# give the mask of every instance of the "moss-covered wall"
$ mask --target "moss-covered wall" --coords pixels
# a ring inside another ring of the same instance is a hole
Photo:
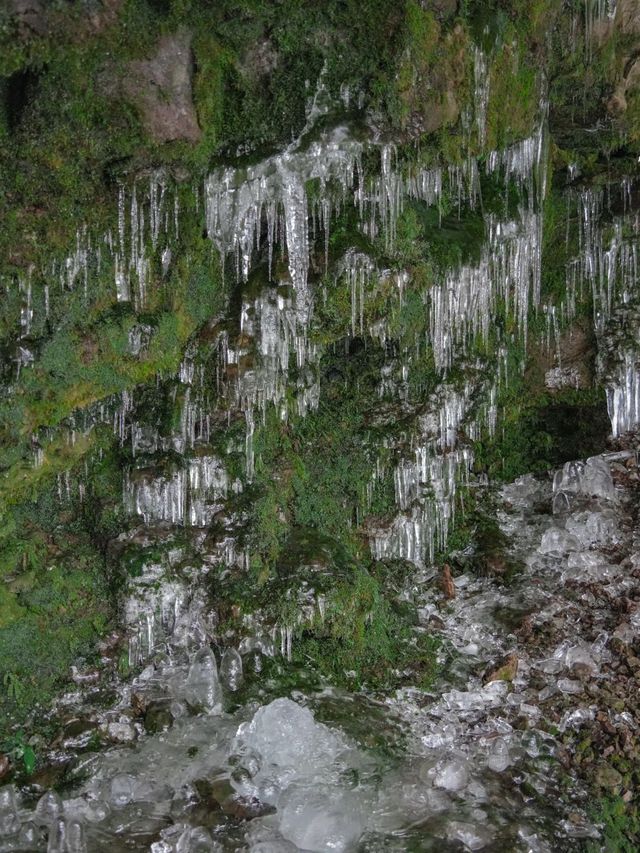
[[[569,163],[580,168],[585,183],[602,183],[625,174],[640,152],[640,97],[634,63],[640,35],[628,2],[602,32],[585,35],[582,2],[503,0],[481,2],[354,0],[241,0],[111,0],[21,4],[10,0],[0,12],[0,345],[3,357],[0,402],[0,704],[3,713],[24,712],[49,699],[79,653],[90,657],[96,639],[113,618],[115,597],[131,565],[109,546],[131,524],[121,501],[122,473],[132,458],[108,426],[74,429],[100,403],[117,407],[124,391],[136,397],[137,417],[170,432],[178,414],[174,377],[188,345],[208,372],[219,325],[238,336],[237,309],[243,290],[207,240],[196,192],[208,168],[252,162],[287,145],[304,128],[310,100],[322,74],[330,104],[319,124],[351,123],[353,130],[394,144],[399,165],[408,171],[424,164],[459,165],[532,134],[548,96],[548,188],[544,208],[542,301],[560,304],[576,223],[566,224],[564,191]],[[318,369],[322,393],[317,411],[284,422],[269,408],[255,435],[256,475],[234,507],[252,557],[250,572],[229,594],[229,602],[281,602],[279,580],[302,535],[318,536],[347,574],[336,587],[326,624],[309,626],[300,652],[342,671],[344,655],[356,654],[365,677],[377,678],[405,640],[392,602],[392,570],[371,564],[365,532],[367,516],[388,520],[395,512],[390,468],[367,497],[372,467],[411,430],[411,421],[441,382],[427,340],[425,294],[444,270],[479,259],[486,216],[512,210],[522,201],[516,186],[504,188],[482,173],[479,205],[472,210],[445,192],[436,208],[415,200],[403,208],[394,245],[363,237],[348,206],[332,222],[326,273],[322,238],[313,249],[312,286],[325,295],[318,301],[309,337],[325,348]],[[502,310],[495,324],[509,344],[510,385],[499,396],[500,423],[496,434],[475,441],[476,469],[500,480],[596,450],[606,433],[603,390],[592,383],[577,392],[554,394],[544,388],[543,315],[531,312],[529,348],[513,337],[513,318]],[[60,283],[66,257],[90,235],[94,246],[117,227],[117,192],[143,188],[159,168],[181,214],[168,274],[151,251],[148,298],[143,308],[115,302],[113,267],[92,260],[91,290],[85,294],[81,275],[69,287]],[[409,272],[403,303],[390,284],[367,295],[364,326],[388,317],[390,337],[385,344],[351,333],[351,295],[334,266],[350,246],[366,251],[382,269]],[[241,476],[244,422],[222,401],[213,439]],[[383,361],[409,354],[405,402],[380,413],[379,378]],[[484,52],[488,90],[482,127],[473,115],[479,48]],[[467,365],[481,358],[488,373],[497,370],[497,334],[473,346]],[[37,311],[26,340],[19,330],[27,287]],[[150,340],[140,353],[131,352],[129,332],[143,325]],[[27,345],[35,361],[17,368],[17,347]],[[591,310],[588,294],[573,321],[584,326]],[[446,380],[462,386],[466,367],[457,365]],[[247,290],[267,272],[264,258]],[[365,166],[379,169],[377,155],[367,153]],[[346,620],[344,598],[359,602]],[[212,396],[217,392],[213,373],[207,373]],[[585,347],[585,362],[593,358],[593,342]]]

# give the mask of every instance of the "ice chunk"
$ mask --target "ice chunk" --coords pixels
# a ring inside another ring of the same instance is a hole
[[[108,723],[106,730],[109,737],[112,740],[119,743],[129,743],[136,739],[136,731],[134,725],[129,721],[123,721],[121,720]]]
[[[279,833],[277,833],[277,839],[274,838],[274,831],[264,826],[259,822],[253,822],[247,839],[250,846],[249,853],[298,853],[298,847],[290,842],[283,839]]]
[[[505,739],[501,738],[496,738],[492,746],[487,762],[488,767],[496,772],[502,772],[510,766],[511,762],[509,747]]]
[[[54,822],[49,831],[47,853],[67,853],[67,824],[63,818],[59,818]],[[71,853],[77,853],[74,849]]]
[[[440,788],[450,791],[458,792],[465,788],[469,780],[469,775],[467,767],[467,762],[461,757],[457,757],[453,759],[441,762],[437,765],[434,777],[434,786]]]
[[[234,750],[243,757],[243,762],[251,779],[242,778],[233,782],[243,794],[254,796],[267,803],[275,803],[281,791],[292,782],[304,779],[326,778],[335,759],[343,747],[339,738],[327,727],[316,722],[311,711],[286,698],[280,698],[259,709],[252,719],[239,727],[234,743]]]
[[[62,816],[62,801],[58,794],[52,791],[48,791],[41,797],[36,805],[34,819],[38,825],[51,826]]]
[[[569,694],[578,694],[584,691],[582,685],[579,681],[565,678],[563,678],[558,680],[558,688],[562,693]]]
[[[485,701],[482,694],[478,691],[463,691],[454,690],[443,694],[442,699],[450,710],[470,711],[483,709],[485,705]]]
[[[338,739],[326,726],[316,723],[310,710],[301,706],[289,699],[280,698],[259,709],[251,721],[240,726],[237,736],[246,744],[262,755],[264,759],[275,764],[295,766],[301,761],[309,764],[317,758],[323,763],[336,757],[340,747]]]
[[[220,668],[220,678],[224,686],[231,691],[235,691],[239,689],[243,680],[243,668],[242,659],[238,651],[234,647],[227,648],[223,655]]]
[[[610,468],[607,462],[599,456],[588,458],[584,467],[582,479],[582,492],[587,495],[595,496],[614,501],[617,497]]]
[[[294,843],[299,848],[317,853],[333,851],[340,853],[352,848],[358,841],[365,827],[363,806],[354,793],[333,786],[303,787],[293,786],[283,796],[279,805],[280,823],[280,830],[284,838]]]
[[[579,643],[569,646],[564,655],[565,665],[569,668],[573,667],[577,663],[585,665],[595,672],[598,668],[593,656],[593,649],[585,644]],[[556,657],[557,651],[554,654]]]
[[[536,833],[527,827],[524,827],[518,831],[518,838],[524,842],[526,846],[524,849],[529,853],[552,853],[551,847]]]
[[[106,819],[109,815],[111,810],[108,803],[103,800],[88,800],[83,797],[78,797],[65,800],[63,805],[65,817],[75,819],[79,819],[86,823],[99,823]]]
[[[472,851],[481,850],[493,841],[493,836],[488,828],[461,821],[453,821],[449,823],[447,831],[447,836],[450,841],[459,841],[464,845],[464,849]]]
[[[603,558],[600,553],[587,551],[585,552],[574,552],[570,554],[567,559],[567,566],[571,569],[577,569],[584,570],[585,574],[590,574],[597,568],[602,566],[603,562]]]
[[[210,834],[204,827],[187,827],[180,836],[175,847],[176,853],[216,853],[222,848],[216,843],[214,843]]]
[[[36,826],[33,822],[30,821],[22,825],[18,837],[18,841],[17,845],[19,850],[25,850],[40,849],[42,842],[42,832],[40,828]]]
[[[133,801],[136,783],[135,778],[128,774],[120,774],[113,777],[111,784],[110,798],[112,805],[118,808],[122,807]]]
[[[585,463],[576,461],[565,463],[562,469],[556,472],[553,485],[554,493],[561,493],[577,495],[588,497],[594,496],[607,500],[616,500],[616,493],[609,465],[601,457],[592,457]]]
[[[564,667],[564,660],[553,657],[554,658],[544,659],[537,663],[537,668],[546,673],[551,674],[556,674],[562,671]]]
[[[502,490],[503,497],[512,505],[522,507],[527,507],[542,500],[544,496],[544,492],[542,484],[531,474],[527,474],[517,478],[514,483],[504,486]]]
[[[219,711],[221,707],[221,693],[216,662],[212,651],[208,648],[203,648],[195,654],[190,667],[186,684],[185,698],[193,706],[212,712]]]
[[[601,512],[587,512],[575,513],[566,520],[566,530],[575,536],[583,547],[588,547],[595,543],[605,543],[615,539],[618,532],[618,525],[615,513],[609,509]]]
[[[595,711],[591,708],[580,708],[573,711],[567,711],[560,722],[558,727],[560,732],[564,732],[568,728],[577,728],[593,720],[595,716]]]
[[[87,846],[85,841],[83,824],[76,820],[67,821],[66,830],[66,853],[87,853]]]
[[[7,785],[0,788],[0,838],[12,835],[18,832],[20,828],[20,821],[18,813],[18,805],[16,791],[14,785]]]
[[[577,549],[579,545],[577,538],[564,529],[552,527],[545,531],[542,537],[541,543],[538,548],[538,552],[543,555],[554,556],[560,556],[569,551]]]

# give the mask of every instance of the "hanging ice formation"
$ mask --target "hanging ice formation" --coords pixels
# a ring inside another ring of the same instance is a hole
[[[402,455],[393,472],[396,503],[400,512],[390,524],[370,526],[369,531],[372,554],[377,559],[404,559],[419,566],[433,560],[436,550],[444,548],[455,517],[458,484],[466,482],[473,462],[473,453],[468,446],[458,446],[458,430],[463,426],[471,439],[478,438],[482,428],[492,436],[496,425],[496,386],[487,387],[484,382],[468,381],[461,391],[445,385],[438,394],[427,402],[427,413],[419,419],[419,432],[411,437],[414,448],[410,455]],[[385,473],[376,469],[374,480]],[[485,400],[484,405],[477,406],[478,400]],[[501,380],[501,371],[498,371],[498,384]]]
[[[617,6],[617,0],[584,0],[584,28],[585,50],[588,59],[592,59],[593,45],[598,38],[601,29],[606,26],[615,18]]]
[[[171,257],[170,242],[178,237],[178,197],[174,194],[172,210],[169,203],[165,176],[161,171],[150,176],[145,205],[140,199],[138,187],[134,184],[128,207],[125,187],[120,187],[118,199],[118,224],[115,238],[110,232],[104,239],[113,256],[117,301],[133,301],[137,310],[141,310],[145,305],[151,265],[150,253],[158,252],[163,272],[166,276]],[[127,206],[129,215],[127,224]]]
[[[637,336],[637,290],[640,271],[640,220],[637,213],[628,214],[633,187],[631,179],[623,178],[620,184],[597,189],[589,188],[569,197],[568,215],[575,210],[578,224],[577,253],[567,266],[566,302],[559,307],[566,319],[571,319],[575,314],[577,301],[590,294],[593,302],[594,323],[599,350],[599,366],[607,387],[607,400],[613,435],[617,436],[634,427],[640,420],[640,341]],[[618,197],[617,203],[623,212],[610,216],[612,188]]]
[[[362,145],[351,138],[346,128],[339,126],[305,148],[299,139],[283,152],[256,165],[242,169],[223,169],[211,174],[205,182],[206,225],[208,234],[224,257],[231,253],[235,254],[237,271],[245,281],[251,269],[253,252],[261,247],[263,216],[266,224],[270,279],[275,243],[281,240],[286,245],[289,275],[302,308],[308,304],[307,280],[309,265],[309,228],[310,210],[306,186],[309,181],[318,180],[320,188],[320,199],[315,210],[322,226],[328,231],[332,210],[328,185],[336,184],[343,195],[353,186],[355,169],[362,151]]]
[[[474,116],[478,141],[480,148],[484,147],[486,140],[486,128],[490,83],[488,63],[484,52],[477,46],[474,53],[474,83],[475,87],[474,98]]]
[[[135,472],[132,478],[126,480],[124,492],[131,511],[141,516],[146,524],[162,521],[180,525],[185,524],[196,527],[204,527],[209,524],[213,515],[227,496],[229,485],[226,470],[221,460],[213,456],[197,456],[190,459],[186,466],[166,475],[159,476],[155,470],[147,472],[143,469]]]
[[[477,337],[487,341],[500,302],[515,320],[526,343],[528,310],[539,303],[540,292],[542,219],[541,208],[546,182],[544,137],[542,128],[539,133],[501,152],[492,152],[486,160],[486,172],[502,174],[506,184],[512,180],[519,188],[523,202],[517,219],[505,222],[488,217],[486,240],[479,264],[448,271],[443,280],[432,285],[425,297],[425,307],[429,317],[430,341],[437,369],[444,373],[465,358],[470,343]],[[433,558],[436,550],[444,547],[455,512],[458,483],[466,480],[474,459],[468,447],[458,445],[458,429],[463,426],[470,438],[478,438],[481,428],[492,434],[496,427],[497,411],[496,405],[497,387],[468,381],[461,391],[445,387],[443,397],[430,401],[428,409],[433,415],[420,420],[421,431],[412,436],[413,452],[408,457],[402,454],[394,470],[396,504],[400,510],[392,524],[371,529],[370,538],[373,555],[378,559],[402,558],[420,565]],[[376,328],[376,335],[384,340],[384,329]],[[507,381],[506,370],[503,381],[498,369],[497,383]]]
[[[222,326],[217,338],[218,358],[217,392],[227,408],[242,411],[246,421],[246,481],[253,478],[256,413],[264,415],[267,405],[275,405],[286,420],[292,398],[299,416],[316,406],[320,392],[316,367],[321,352],[309,337],[314,298],[309,282],[311,252],[319,232],[324,232],[326,256],[331,220],[347,203],[355,208],[362,232],[371,239],[382,238],[390,250],[395,245],[397,221],[408,198],[439,206],[445,190],[461,205],[478,205],[481,169],[517,186],[521,200],[520,214],[510,222],[488,217],[486,241],[479,263],[448,271],[426,294],[425,305],[436,366],[444,374],[467,353],[471,339],[488,336],[498,303],[504,303],[526,339],[528,307],[539,299],[541,218],[539,205],[545,190],[544,108],[538,132],[508,149],[488,153],[483,163],[472,157],[445,169],[438,165],[407,172],[399,166],[394,145],[380,145],[380,170],[373,176],[363,174],[362,155],[369,143],[353,139],[345,126],[323,131],[309,141],[314,118],[324,111],[322,80],[302,135],[283,152],[252,166],[221,169],[208,176],[204,186],[204,211],[207,232],[223,258],[233,255],[238,278],[246,281],[263,244],[272,285],[242,302],[239,337],[232,338]],[[121,443],[128,442],[143,466],[148,455],[173,450],[187,457],[165,475],[141,466],[125,477],[125,504],[146,521],[203,526],[232,485],[209,450],[211,399],[202,369],[187,351],[176,378],[182,413],[178,429],[163,437],[153,426],[137,424],[133,416],[135,393],[126,392],[90,411],[88,424],[111,418]],[[179,231],[179,205],[163,173],[155,173],[144,188],[140,180],[129,193],[119,189],[117,227],[100,241],[79,230],[75,249],[61,267],[61,286],[73,289],[80,280],[89,296],[92,289],[91,271],[112,260],[118,301],[131,300],[139,311],[146,304],[152,264],[166,274],[171,262],[171,246]],[[379,553],[410,553],[418,562],[445,540],[455,501],[455,484],[470,464],[469,451],[455,446],[455,425],[443,443],[421,433],[411,437],[416,456],[396,460],[397,503],[403,514],[396,532],[386,544],[378,536],[373,547]],[[351,334],[370,334],[382,341],[389,335],[383,321],[377,328],[366,329],[366,301],[373,282],[386,276],[365,253],[347,250],[338,272],[351,292]],[[474,120],[478,137],[484,140],[489,81],[486,60],[479,50],[475,57],[476,86]],[[145,351],[152,332],[141,324],[130,331],[129,350],[134,357]],[[283,275],[273,256],[277,245],[286,253],[287,274]],[[27,297],[21,324],[27,329],[34,312]],[[495,404],[485,404],[486,423],[495,425]],[[407,274],[396,273],[399,298],[403,297]],[[291,362],[295,361],[297,388],[290,389]],[[473,431],[475,421],[467,419],[466,429]],[[405,353],[405,372],[412,354]]]

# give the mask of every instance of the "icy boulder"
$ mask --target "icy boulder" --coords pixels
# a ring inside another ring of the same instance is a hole
[[[265,802],[275,803],[281,791],[294,781],[324,779],[331,775],[332,764],[344,747],[341,741],[329,728],[316,722],[311,711],[286,698],[279,698],[258,710],[252,719],[239,727],[234,743],[234,751],[244,757],[244,766],[252,778],[250,782],[245,781],[240,785],[242,793],[255,796]]]
[[[322,786],[304,787],[292,786],[282,797],[279,809],[280,813],[280,830],[284,838],[292,842],[299,848],[317,853],[333,852],[340,853],[349,849],[357,843],[365,827],[363,803],[358,799],[356,794],[336,787]]]
[[[577,538],[566,530],[558,528],[549,528],[543,535],[538,551],[540,554],[548,556],[560,556],[569,551],[575,550],[580,546]]]
[[[469,776],[466,760],[461,756],[457,756],[449,760],[445,760],[439,763],[436,767],[433,783],[435,787],[454,792],[462,791],[467,785],[469,781]]]
[[[616,501],[616,493],[609,465],[601,457],[591,457],[584,463],[578,461],[566,462],[562,469],[557,471],[554,480],[553,488],[554,494],[577,495],[584,497],[595,497],[612,501]],[[558,503],[554,500],[554,507]]]
[[[496,738],[491,747],[490,753],[487,760],[487,766],[494,771],[500,773],[507,769],[512,762],[508,742],[503,738]]]
[[[18,805],[16,791],[13,785],[6,785],[0,789],[0,836],[6,837],[17,833],[20,829],[20,821],[18,813]]]
[[[599,512],[586,512],[575,513],[567,519],[566,528],[570,533],[577,537],[583,547],[588,547],[595,543],[607,544],[614,541],[618,538],[618,522],[616,513],[609,509]]]
[[[36,805],[34,819],[37,825],[49,827],[54,825],[57,820],[62,816],[63,812],[62,802],[60,796],[53,791],[48,791],[39,799]]]
[[[299,848],[311,851],[343,851],[351,848],[365,829],[365,808],[356,792],[345,789],[340,780],[343,763],[337,760],[347,755],[349,747],[342,738],[324,725],[316,722],[311,711],[286,698],[280,698],[259,709],[251,720],[239,727],[233,746],[241,765],[231,781],[243,795],[257,798],[262,802],[276,805],[281,835]]]
[[[211,834],[203,827],[191,827],[181,823],[177,823],[161,831],[160,836],[161,840],[153,843],[150,849],[150,853],[221,853],[222,848],[217,842],[213,840]]]
[[[221,660],[220,673],[220,679],[225,687],[232,691],[237,691],[241,685],[243,680],[243,666],[242,659],[238,651],[234,647],[226,649]]]
[[[217,665],[213,654],[209,648],[203,648],[194,655],[186,681],[185,698],[192,706],[214,713],[221,710],[221,689],[218,677]]]
[[[548,494],[543,484],[531,474],[527,474],[517,478],[514,483],[504,486],[502,490],[502,494],[505,500],[514,507],[523,508],[528,508],[537,502],[543,501],[548,498]]]

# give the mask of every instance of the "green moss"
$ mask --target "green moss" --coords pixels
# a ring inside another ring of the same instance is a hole
[[[523,49],[513,49],[511,42],[503,47],[491,64],[489,78],[489,99],[487,111],[487,148],[493,149],[501,148],[518,139],[530,135],[535,126],[538,108],[538,68],[531,61]]]
[[[396,102],[394,120],[403,130],[417,123],[428,133],[455,124],[464,99],[469,67],[465,53],[468,43],[467,33],[459,27],[450,32],[443,32],[432,11],[425,8],[413,0],[408,1],[406,7],[404,29],[404,48],[396,77]]]
[[[487,436],[473,446],[476,469],[487,472],[491,479],[500,482],[510,482],[525,472],[541,473],[572,459],[585,458],[602,450],[610,429],[603,389],[567,390],[553,393],[534,387],[519,375],[515,367],[508,389],[503,389],[498,398],[499,418],[496,437],[492,438]]]
[[[405,614],[401,615],[391,606],[377,578],[362,568],[357,568],[352,579],[337,584],[328,597],[323,620],[318,619],[313,627],[304,628],[301,636],[295,636],[293,647],[294,661],[298,663],[310,662],[319,673],[337,683],[353,687],[390,685],[402,679],[402,670],[410,666],[415,680],[424,687],[429,687],[437,671],[435,660],[438,643],[434,638],[423,635],[414,635],[410,629]]]
[[[588,849],[589,853],[603,850],[607,853],[633,853],[637,850],[640,839],[640,818],[635,805],[625,803],[621,797],[609,797],[600,801],[592,811],[592,818],[602,826],[604,848],[600,843],[588,842]]]

